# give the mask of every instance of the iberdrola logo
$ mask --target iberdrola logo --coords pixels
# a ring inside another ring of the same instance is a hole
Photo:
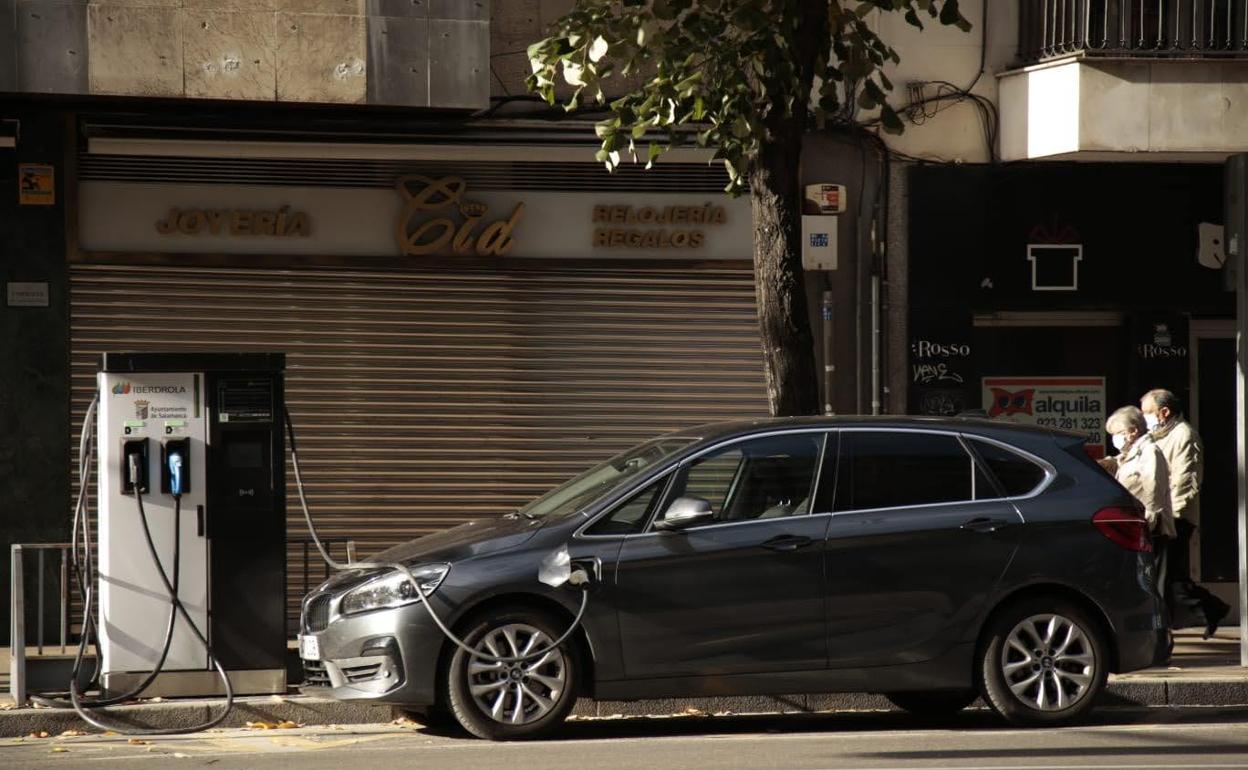
[[[112,393],[118,395],[126,395],[130,393],[132,388],[131,383],[127,382],[121,382],[114,385],[112,389]]]

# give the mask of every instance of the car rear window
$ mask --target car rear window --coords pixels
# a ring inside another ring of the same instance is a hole
[[[972,443],[980,457],[1000,484],[1008,497],[1024,496],[1034,491],[1044,480],[1046,473],[1041,466],[1017,453],[990,442],[972,439]]]
[[[862,510],[923,505],[974,500],[975,466],[971,458],[954,435],[913,432],[872,431],[847,431],[842,434],[835,509],[839,511]]]

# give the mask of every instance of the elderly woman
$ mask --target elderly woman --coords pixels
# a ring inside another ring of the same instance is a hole
[[[1140,409],[1134,406],[1126,406],[1115,411],[1106,422],[1106,430],[1119,453],[1116,457],[1108,458],[1104,465],[1116,478],[1143,506],[1155,543],[1159,583],[1165,585],[1165,543],[1175,537],[1174,519],[1171,510],[1168,470],[1164,455],[1150,435],[1145,418]]]

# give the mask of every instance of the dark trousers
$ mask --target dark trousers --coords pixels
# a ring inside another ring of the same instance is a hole
[[[1179,518],[1175,521],[1178,536],[1165,546],[1164,566],[1165,596],[1169,611],[1172,628],[1205,627],[1216,624],[1229,612],[1230,606],[1193,581],[1190,576],[1190,543],[1195,527],[1185,519]]]

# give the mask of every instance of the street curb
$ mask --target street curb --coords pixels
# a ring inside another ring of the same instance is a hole
[[[279,723],[284,721],[315,725],[338,724],[371,724],[384,723],[393,719],[393,708],[389,705],[296,696],[285,698],[264,697],[236,698],[231,712],[220,727],[243,727],[249,722]],[[101,722],[118,725],[123,730],[127,727],[166,729],[173,728],[187,728],[207,722],[220,712],[222,701],[197,699],[139,703],[96,710]],[[21,708],[0,711],[0,737],[18,737],[41,731],[55,736],[67,730],[97,731],[70,709]]]
[[[730,696],[656,699],[633,701],[597,701],[581,698],[572,713],[580,718],[653,716],[694,713],[705,714],[808,713],[832,711],[894,710],[893,706],[881,695],[865,693],[836,693],[781,696]],[[1190,679],[1138,676],[1111,680],[1100,700],[1100,707],[1199,707],[1248,706],[1248,678]],[[304,696],[238,698],[222,727],[243,727],[248,722],[280,723],[284,721],[312,725],[339,724],[377,724],[391,721],[398,712],[388,705],[356,701],[340,701]],[[192,727],[210,720],[220,710],[220,700],[171,700],[120,706],[102,710],[102,720],[122,726],[156,728]],[[41,731],[56,735],[67,730],[94,730],[69,709],[22,708],[0,711],[0,737],[18,737]]]
[[[883,695],[865,693],[832,693],[780,696],[755,696],[709,697],[631,701],[594,701],[582,698],[572,713],[584,717],[639,716],[696,713],[710,714],[803,713],[841,711],[896,710]],[[1134,677],[1109,681],[1099,701],[1099,707],[1203,707],[1248,706],[1248,675],[1241,678],[1191,680],[1157,677]],[[972,707],[985,707],[978,699]]]

